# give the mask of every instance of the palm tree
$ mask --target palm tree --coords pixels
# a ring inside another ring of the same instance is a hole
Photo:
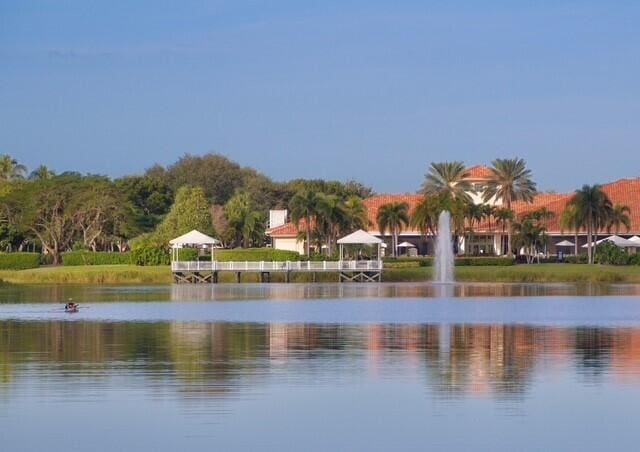
[[[8,154],[2,154],[0,157],[0,180],[9,181],[20,179],[24,179],[27,170],[25,166],[19,163]]]
[[[54,177],[55,173],[49,169],[46,165],[39,165],[35,170],[30,173],[29,179],[36,180],[48,180]]]
[[[505,208],[497,208],[494,215],[497,224],[501,225],[502,229],[502,233],[500,237],[500,253],[501,255],[505,253],[504,238],[508,224],[510,226],[511,222],[515,219],[515,213],[511,209]]]
[[[629,215],[630,211],[629,206],[620,204],[615,204],[610,213],[609,217],[607,221],[607,232],[611,232],[612,227],[617,235],[618,234],[620,227],[624,226],[628,233],[631,227],[631,220]]]
[[[320,235],[325,235],[328,254],[331,255],[333,251],[333,244],[337,237],[341,225],[344,225],[346,217],[342,202],[337,195],[328,195],[321,193],[318,196],[318,200],[316,208],[317,212],[316,221],[316,226]]]
[[[317,218],[319,198],[316,192],[307,189],[298,192],[291,198],[289,205],[292,220],[298,228],[304,218],[306,233],[306,255],[310,256],[310,251],[312,223]]]
[[[587,237],[588,263],[593,264],[593,236],[594,232],[607,222],[611,215],[613,209],[612,204],[606,193],[604,193],[599,185],[584,185],[581,189],[577,190],[568,203],[575,208],[576,219],[578,223],[586,226],[587,232]]]
[[[403,227],[409,225],[409,205],[405,202],[393,202],[391,203],[383,204],[378,211],[376,219],[381,234],[384,235],[386,230],[390,229],[392,233],[392,238],[393,256],[397,256],[398,235],[401,231]]]
[[[472,201],[468,192],[471,191],[471,184],[467,179],[469,175],[463,163],[458,161],[449,162],[432,163],[425,177],[425,180],[422,185],[422,192],[427,195],[444,195],[456,199],[460,199],[466,201]]]
[[[369,222],[367,212],[367,208],[360,197],[353,195],[346,199],[343,204],[343,208],[345,216],[345,221],[344,225],[345,229],[344,233],[352,232],[358,229],[362,229],[367,227]]]
[[[474,233],[474,227],[476,223],[480,223],[484,218],[484,209],[482,205],[476,204],[472,202],[466,204],[465,209],[465,215],[468,222],[469,228],[468,226],[469,239],[467,244],[465,247],[465,254],[469,254],[471,238]]]
[[[577,257],[579,251],[578,248],[578,232],[584,225],[580,223],[579,219],[576,213],[576,209],[574,205],[567,205],[560,215],[559,224],[560,222],[561,233],[563,234],[565,229],[573,230],[574,234],[574,253]]]
[[[438,219],[439,215],[442,210],[442,204],[438,197],[429,196],[425,196],[416,206],[410,220],[410,226],[420,231],[422,235],[426,238],[428,234],[431,234],[432,239],[435,239],[437,232]]]
[[[537,192],[536,185],[531,178],[531,171],[527,169],[525,160],[520,158],[515,158],[511,159],[497,159],[492,162],[491,175],[487,183],[483,198],[486,203],[493,198],[501,200],[503,205],[511,211],[512,202],[519,201],[532,202],[534,197]],[[508,239],[507,248],[507,255],[512,256],[511,235],[511,226],[507,228]]]

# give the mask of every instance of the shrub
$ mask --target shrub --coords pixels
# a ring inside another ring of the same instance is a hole
[[[215,250],[215,259],[219,261],[299,261],[303,259],[301,255],[294,251],[281,250],[270,248],[234,248],[236,249],[222,250]]]
[[[131,262],[136,265],[142,266],[165,265],[169,265],[170,261],[170,257],[169,250],[163,247],[147,246],[142,246],[131,251]]]
[[[578,255],[573,255],[565,256],[563,260],[567,263],[576,264],[586,264],[587,262],[588,256],[585,254],[582,254]]]
[[[386,257],[382,259],[386,267],[391,268],[400,268],[423,267],[429,267],[433,265],[434,258],[430,256],[424,256],[420,257]]]
[[[457,257],[455,260],[455,265],[458,266],[510,266],[515,264],[514,259],[507,257],[489,256],[491,257]]]
[[[624,250],[609,242],[605,242],[598,245],[596,251],[594,258],[594,263],[614,265],[628,265],[630,262],[630,255]]]
[[[62,253],[62,265],[67,266],[90,265],[110,265],[131,264],[131,253],[127,252],[103,252],[81,251],[71,251]]]
[[[0,253],[0,269],[4,269],[17,270],[35,268],[40,265],[40,257],[39,253],[17,252],[12,253]]]

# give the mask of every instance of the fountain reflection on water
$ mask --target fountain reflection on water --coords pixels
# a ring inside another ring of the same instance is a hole
[[[453,246],[451,236],[451,228],[450,224],[451,218],[449,211],[442,211],[439,216],[438,227],[438,233],[436,243],[434,282],[443,284],[454,283],[454,261]]]

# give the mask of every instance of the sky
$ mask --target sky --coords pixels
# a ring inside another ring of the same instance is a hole
[[[489,163],[496,157],[524,157],[541,189],[572,190],[584,184],[640,176],[640,1],[567,0],[313,1],[236,0],[232,1],[14,1],[0,0],[0,153],[8,153],[31,168],[43,163],[57,171],[71,170],[117,176],[141,172],[155,163],[170,164],[185,153],[219,152],[280,181],[299,177],[361,180],[379,192],[401,192],[417,190],[431,161],[460,160],[468,164]]]

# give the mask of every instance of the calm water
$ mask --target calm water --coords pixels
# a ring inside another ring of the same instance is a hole
[[[640,401],[640,300],[638,286],[508,285],[468,285],[440,287],[425,285],[222,285],[214,287],[0,287],[0,450],[93,450],[582,450],[634,449],[640,440],[636,414]],[[59,306],[71,297],[83,307],[78,314],[64,314]]]

